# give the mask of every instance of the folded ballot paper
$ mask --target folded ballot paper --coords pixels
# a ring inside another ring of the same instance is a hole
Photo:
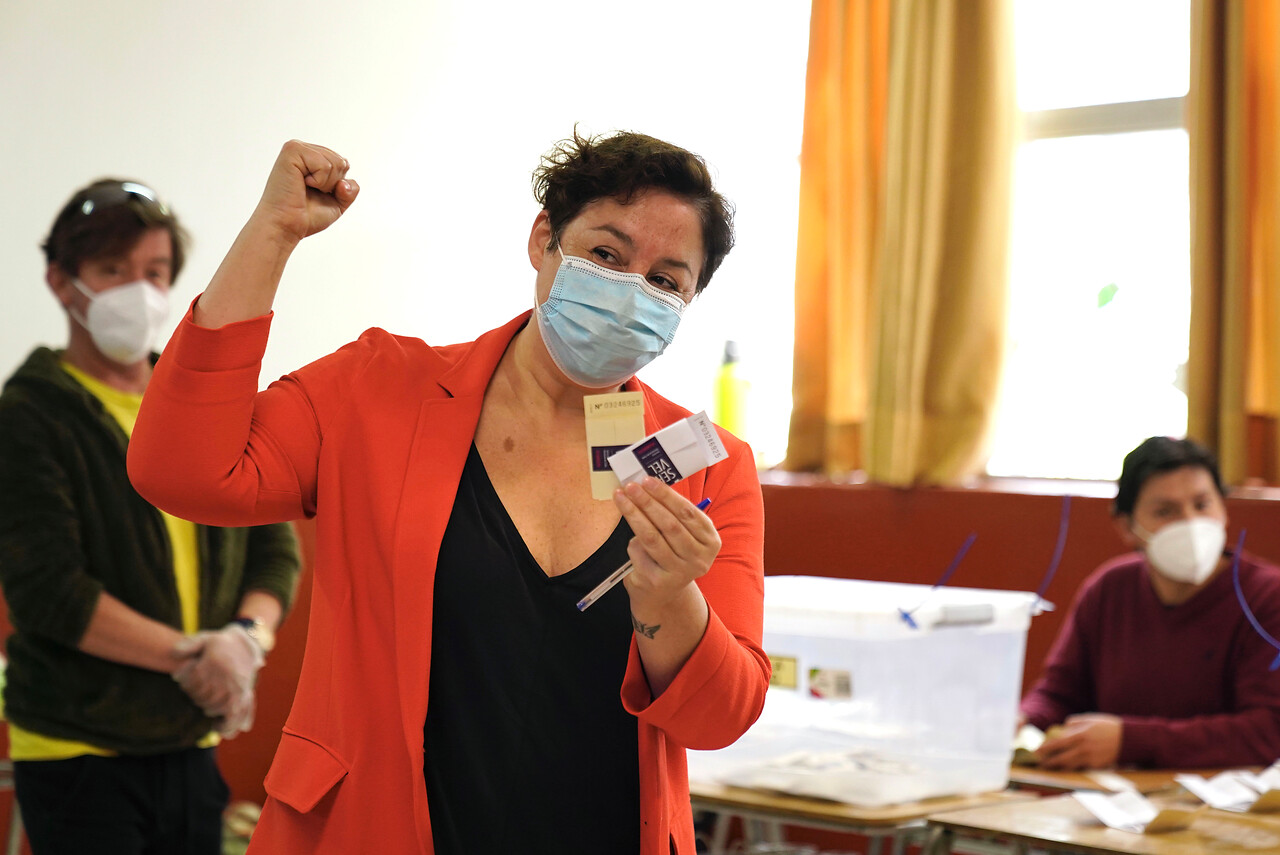
[[[1227,811],[1261,813],[1280,811],[1280,762],[1259,773],[1242,770],[1225,771],[1209,779],[1193,774],[1181,774],[1174,779],[1193,795],[1211,807]]]
[[[1038,751],[1040,747],[1047,738],[1047,734],[1032,724],[1023,724],[1016,733],[1013,748],[1012,763],[1016,765],[1035,766],[1039,763]]]
[[[1102,823],[1113,829],[1143,834],[1153,834],[1182,830],[1189,827],[1200,809],[1158,808],[1137,791],[1126,791],[1110,794],[1095,792],[1080,791],[1073,794],[1074,798]]]
[[[651,475],[669,484],[673,484],[715,463],[727,458],[727,454],[711,421],[704,411],[675,422],[611,455],[608,459],[608,464],[623,485]]]

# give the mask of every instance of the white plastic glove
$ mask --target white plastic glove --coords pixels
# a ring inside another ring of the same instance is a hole
[[[238,735],[251,729],[254,721],[256,702],[256,693],[251,690],[242,695],[234,701],[231,707],[223,716],[218,730],[221,736],[227,739],[231,739]]]
[[[224,726],[247,721],[251,726],[254,706],[253,692],[257,673],[265,661],[263,650],[240,624],[232,623],[219,630],[200,632],[183,640],[178,647],[179,655],[197,654],[173,672],[173,678],[209,717],[225,719]],[[235,732],[248,729],[246,725]]]

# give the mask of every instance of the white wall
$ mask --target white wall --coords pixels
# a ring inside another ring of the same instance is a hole
[[[741,340],[755,383],[750,440],[775,461],[784,450],[789,405],[796,197],[809,5],[805,0],[651,0],[643,4],[574,0],[546,4],[509,0],[298,0],[195,2],[184,0],[6,0],[0,4],[0,161],[6,166],[0,257],[5,259],[5,296],[0,309],[0,374],[6,377],[35,343],[64,344],[66,320],[43,284],[41,241],[60,207],[75,189],[102,175],[135,178],[154,186],[195,235],[194,251],[175,291],[175,316],[206,282],[253,205],[280,144],[291,136],[328,145],[348,157],[363,193],[346,218],[296,252],[282,286],[262,383],[332,350],[373,325],[440,343],[467,339],[531,306],[533,279],[524,246],[536,210],[528,178],[540,155],[579,124],[585,132],[632,129],[660,136],[704,155],[738,209],[739,244],[686,319],[674,346],[641,376],[694,410],[712,407],[712,381],[724,339]]]

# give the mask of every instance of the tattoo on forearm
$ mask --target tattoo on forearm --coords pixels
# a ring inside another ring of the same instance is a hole
[[[637,620],[633,614],[632,617],[633,629],[638,633],[648,638],[653,639],[657,632],[661,629],[661,625],[647,625]]]

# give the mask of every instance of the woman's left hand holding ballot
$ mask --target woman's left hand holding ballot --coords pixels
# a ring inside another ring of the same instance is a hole
[[[722,542],[710,518],[695,505],[656,478],[646,476],[640,484],[629,484],[615,492],[615,504],[626,519],[635,535],[627,550],[635,569],[624,582],[629,591],[633,613],[640,606],[659,609],[691,588],[694,581],[707,573],[719,552]]]
[[[702,637],[708,622],[707,604],[695,582],[709,571],[721,547],[721,539],[710,518],[684,497],[656,478],[646,477],[639,483],[629,483],[615,492],[613,500],[635,534],[627,550],[635,570],[623,581],[628,591],[636,639],[653,695],[659,696],[686,661]]]

